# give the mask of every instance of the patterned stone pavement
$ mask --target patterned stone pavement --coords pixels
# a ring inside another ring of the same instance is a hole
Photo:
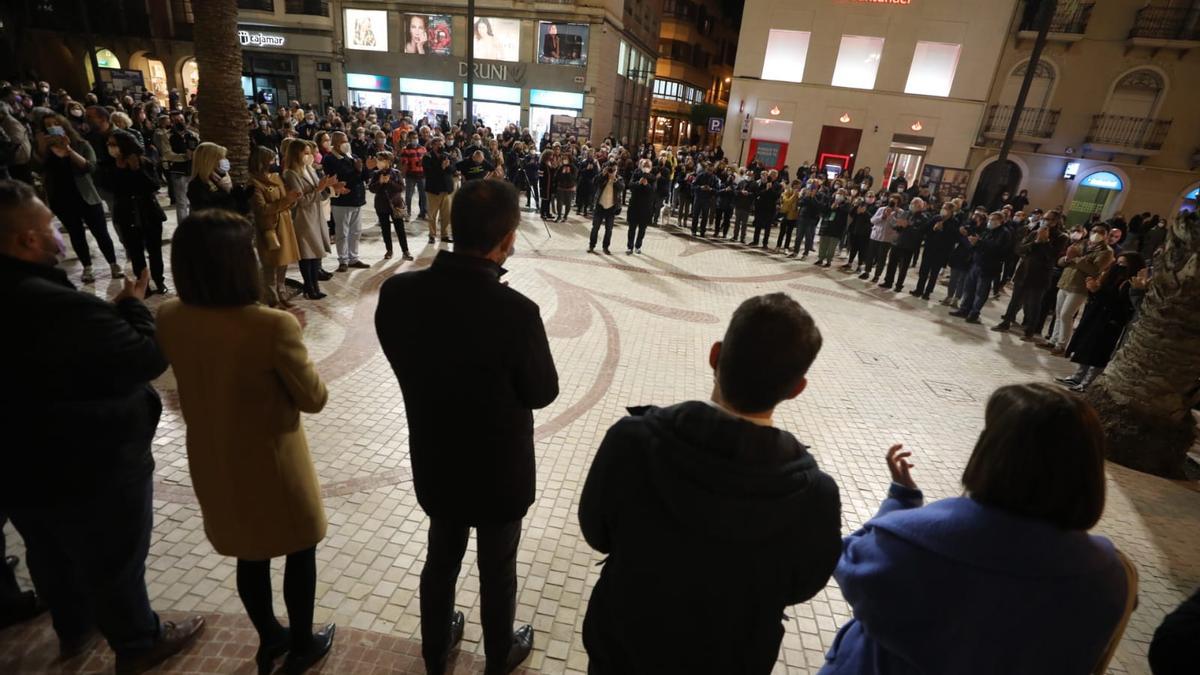
[[[750,295],[779,290],[791,293],[813,313],[826,339],[804,395],[777,410],[776,423],[804,440],[841,488],[847,533],[872,516],[888,484],[882,454],[892,442],[903,442],[916,453],[915,475],[931,500],[961,493],[958,480],[982,423],[983,402],[996,386],[1067,373],[1069,365],[1019,341],[948,317],[941,306],[886,292],[846,274],[769,254],[650,229],[642,256],[624,256],[624,225],[615,230],[613,256],[586,255],[587,226],[578,216],[547,231],[533,213],[525,216],[507,281],[540,304],[562,380],[560,399],[537,415],[538,497],[527,518],[519,556],[519,621],[532,623],[538,632],[528,672],[582,674],[588,662],[581,638],[583,615],[599,560],[579,534],[575,513],[590,458],[607,427],[630,405],[704,398],[712,388],[706,353],[739,302]],[[325,494],[330,529],[318,552],[317,622],[337,621],[340,638],[322,672],[421,672],[417,588],[426,544],[426,522],[411,488],[402,397],[374,336],[372,320],[379,284],[395,272],[428,265],[437,249],[425,245],[422,221],[408,227],[416,262],[385,261],[377,227],[364,235],[364,257],[373,268],[340,275],[323,287],[331,296],[323,302],[296,301],[309,348],[331,390],[328,408],[304,421]],[[167,405],[157,434],[156,524],[146,580],[155,606],[169,616],[202,611],[211,622],[199,644],[163,665],[164,672],[250,672],[255,640],[235,591],[233,560],[217,555],[207,543],[187,472],[183,425],[169,372],[156,383]],[[1109,466],[1109,507],[1097,530],[1113,539],[1139,565],[1141,600],[1111,669],[1118,673],[1148,673],[1145,656],[1154,628],[1200,581],[1200,494],[1194,485],[1174,483]],[[849,610],[833,581],[816,599],[791,609],[776,673],[814,673]],[[67,664],[54,662],[55,642],[46,618],[0,633],[0,672],[93,672],[111,662],[106,646]],[[482,672],[478,585],[470,550],[457,598],[469,621],[455,673]],[[112,295],[119,287],[102,278],[93,290]],[[993,301],[985,311],[985,325],[1003,310]],[[10,530],[11,553],[22,554],[20,539]],[[65,265],[78,278],[77,262]]]

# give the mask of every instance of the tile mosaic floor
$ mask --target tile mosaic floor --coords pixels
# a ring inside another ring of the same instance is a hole
[[[872,516],[888,484],[882,456],[889,443],[903,442],[916,453],[916,477],[931,499],[960,494],[958,479],[982,422],[983,402],[1001,384],[1047,378],[1067,372],[1068,363],[986,328],[1001,310],[994,301],[985,311],[985,326],[968,326],[939,306],[881,290],[848,275],[766,253],[650,229],[642,256],[623,255],[624,226],[616,227],[612,256],[586,254],[587,226],[580,218],[545,229],[534,213],[525,215],[507,281],[540,304],[562,381],[560,398],[537,415],[538,497],[526,520],[519,558],[519,620],[537,628],[535,655],[526,663],[529,672],[584,674],[588,660],[581,639],[583,614],[599,560],[580,536],[575,511],[590,459],[602,434],[630,405],[704,398],[712,388],[706,355],[740,300],[769,291],[788,291],[813,313],[826,339],[804,395],[777,410],[776,423],[804,440],[841,488],[846,532]],[[409,224],[415,262],[385,261],[377,227],[364,234],[364,259],[374,265],[323,284],[330,297],[322,302],[296,301],[311,354],[330,386],[329,406],[304,421],[322,484],[331,527],[318,551],[317,622],[335,621],[343,632],[323,673],[423,673],[419,659],[418,581],[425,550],[426,524],[411,487],[402,397],[375,339],[372,319],[378,287],[391,274],[429,264],[437,248],[425,245],[424,222]],[[188,476],[181,419],[170,372],[156,383],[167,405],[156,437],[156,524],[147,577],[153,604],[168,615],[197,611],[210,615],[210,626],[198,644],[163,666],[165,672],[252,672],[253,636],[234,589],[234,561],[215,554],[206,540]],[[1118,673],[1148,673],[1145,652],[1158,621],[1200,583],[1200,491],[1110,465],[1108,509],[1097,531],[1111,537],[1139,565],[1141,600],[1111,669]],[[815,599],[792,609],[776,673],[814,673],[849,610],[832,582]],[[46,618],[0,633],[0,672],[93,672],[111,661],[105,646],[70,663],[54,663],[55,642]],[[477,575],[473,570],[462,578],[457,600],[469,619],[456,673],[482,672]],[[119,288],[102,277],[92,291],[109,296]],[[22,554],[20,539],[10,530],[11,553]],[[68,270],[78,279],[78,263],[67,261]]]

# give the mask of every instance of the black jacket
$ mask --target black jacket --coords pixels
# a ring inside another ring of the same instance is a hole
[[[835,201],[827,207],[827,210],[821,224],[819,232],[820,236],[827,237],[841,238],[845,233],[847,228],[850,212],[850,204],[844,201],[839,203]]]
[[[436,152],[429,151],[422,159],[422,165],[424,170],[426,192],[433,194],[447,194],[453,192],[453,178],[454,164],[452,160],[446,168],[442,168],[443,160],[452,159],[444,151]]]
[[[1043,288],[1048,287],[1058,260],[1063,254],[1069,242],[1067,235],[1060,229],[1056,228],[1051,230],[1048,241],[1042,242],[1037,241],[1037,230],[1029,231],[1017,246],[1015,251],[1022,258],[1014,274],[1014,282]]]
[[[628,187],[630,195],[628,205],[627,220],[630,225],[639,225],[649,223],[653,214],[653,205],[655,200],[653,177],[645,176],[647,182],[644,186],[638,179]]]
[[[927,211],[916,213],[909,211],[907,215],[907,225],[902,228],[897,227],[899,234],[895,243],[896,248],[911,251],[919,249],[931,225],[931,214]]]
[[[327,176],[335,176],[346,185],[349,192],[331,198],[331,206],[360,207],[366,203],[366,191],[363,174],[362,160],[349,156],[339,157],[332,153],[323,156],[322,166]]]
[[[972,264],[980,267],[984,274],[992,275],[1000,273],[1004,261],[1013,249],[1011,242],[1011,236],[1007,228],[1002,226],[995,228],[985,228],[980,234],[973,248]]]
[[[782,189],[779,183],[766,184],[756,186],[754,206],[754,211],[756,222],[761,219],[766,220],[772,220],[776,216],[778,203]]]
[[[548,406],[558,395],[558,377],[536,303],[498,281],[504,270],[487,260],[441,251],[428,269],[400,274],[383,283],[375,318],[377,336],[401,386],[409,427],[409,443],[417,500],[428,515],[474,526],[503,523],[522,518],[534,500],[535,470],[532,410]],[[449,359],[429,359],[427,346],[436,345]]]
[[[588,605],[582,634],[595,675],[704,674],[770,674],[779,653],[785,608],[809,600],[826,585],[841,551],[839,488],[791,433],[745,421],[703,402],[692,401],[665,408],[637,409],[610,428],[593,461],[580,499],[579,518],[582,534],[594,549],[608,555]]]
[[[62,270],[0,255],[0,301],[6,312],[5,328],[0,333],[0,348],[6,356],[4,386],[0,388],[0,423],[6,436],[0,447],[0,507],[17,504],[50,503],[85,497],[105,489],[149,476],[155,467],[150,447],[161,411],[160,399],[149,383],[168,367],[156,344],[154,318],[143,303],[130,299],[114,305],[93,295],[76,291]]]

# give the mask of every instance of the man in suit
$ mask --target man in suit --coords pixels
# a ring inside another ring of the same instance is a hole
[[[380,343],[395,372],[403,394],[410,431],[409,441],[417,500],[430,518],[427,557],[420,583],[423,654],[428,674],[444,673],[447,657],[462,635],[464,616],[454,610],[454,590],[471,528],[476,528],[482,616],[487,675],[510,673],[530,654],[533,638],[531,625],[513,632],[516,602],[516,557],[522,520],[534,499],[535,469],[532,410],[547,406],[558,396],[558,378],[537,304],[500,281],[504,263],[513,252],[520,212],[516,188],[504,181],[486,179],[466,182],[456,193],[451,222],[455,233],[454,252],[441,251],[428,269],[397,275],[383,284],[375,320]],[[449,360],[431,358],[430,347],[450,356]]]
[[[199,615],[177,622],[161,621],[151,607],[144,578],[153,522],[152,487],[154,464],[151,447],[162,405],[150,382],[168,367],[156,344],[154,318],[143,303],[148,282],[146,271],[111,302],[77,291],[57,264],[65,249],[50,212],[27,184],[0,180],[0,303],[6,310],[5,330],[0,331],[0,354],[5,354],[5,387],[0,388],[0,426],[7,433],[0,456],[0,511],[6,512],[27,546],[27,563],[37,591],[49,607],[62,658],[73,658],[89,650],[99,631],[116,654],[116,673],[142,673],[187,646],[205,625]]]
[[[664,408],[636,408],[607,432],[590,469],[579,504],[579,524],[588,544],[607,557],[589,602],[582,633],[592,675],[639,673],[768,673],[774,667],[784,633],[783,616],[787,607],[809,600],[826,585],[841,551],[839,495],[833,479],[821,471],[805,445],[772,421],[776,406],[799,395],[807,387],[806,375],[823,342],[811,316],[789,296],[778,293],[748,299],[736,310],[723,341],[713,344],[707,361],[715,373],[711,400],[690,401]]]

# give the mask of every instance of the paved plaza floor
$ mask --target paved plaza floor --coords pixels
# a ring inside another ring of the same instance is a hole
[[[533,623],[537,635],[527,672],[584,674],[588,664],[581,636],[584,611],[601,560],[580,535],[575,512],[590,460],[605,431],[628,406],[707,398],[713,382],[706,355],[741,300],[770,291],[789,292],[813,314],[826,340],[802,396],[779,407],[774,421],[804,442],[842,490],[844,532],[850,533],[873,515],[889,483],[883,456],[890,443],[902,442],[915,453],[915,477],[930,500],[961,494],[959,478],[982,424],[984,401],[999,384],[1048,379],[1068,372],[1070,364],[1019,341],[1017,334],[992,333],[1000,302],[989,302],[982,327],[965,324],[939,305],[886,291],[833,269],[720,242],[695,241],[673,230],[650,229],[642,255],[624,255],[625,226],[617,224],[611,255],[587,255],[587,227],[582,218],[550,225],[551,237],[535,214],[526,214],[506,281],[540,305],[562,383],[558,401],[536,414],[538,496],[526,519],[519,557],[519,621]],[[413,492],[402,396],[374,335],[373,318],[379,286],[389,275],[429,265],[438,248],[426,245],[422,220],[409,225],[414,262],[382,261],[383,245],[375,226],[364,235],[364,257],[373,267],[337,276],[322,288],[331,295],[323,302],[295,301],[310,351],[331,392],[326,409],[303,420],[323,487],[330,528],[318,551],[317,621],[339,623],[339,641],[321,670],[327,673],[420,673],[418,576],[425,556],[427,523]],[[155,527],[146,576],[152,600],[167,618],[194,611],[210,616],[210,626],[197,645],[162,666],[164,672],[251,672],[255,639],[235,590],[233,560],[216,554],[207,541],[190,482],[174,380],[169,372],[155,383],[166,402],[156,441]],[[1161,480],[1110,464],[1108,506],[1097,531],[1112,538],[1135,562],[1141,575],[1140,601],[1111,669],[1118,673],[1149,673],[1145,655],[1154,629],[1200,582],[1200,495],[1195,486]],[[776,673],[815,673],[849,609],[832,580],[811,602],[791,608]],[[66,664],[55,662],[56,643],[45,616],[35,622],[0,633],[0,672],[94,672],[112,660],[105,646]],[[471,546],[457,598],[469,621],[455,673],[482,672],[478,583]],[[118,289],[99,268],[95,293],[112,295]],[[24,555],[20,539],[9,528],[10,553]],[[429,344],[428,359],[451,358]],[[671,621],[671,607],[653,608]],[[67,267],[78,280],[78,264]]]

